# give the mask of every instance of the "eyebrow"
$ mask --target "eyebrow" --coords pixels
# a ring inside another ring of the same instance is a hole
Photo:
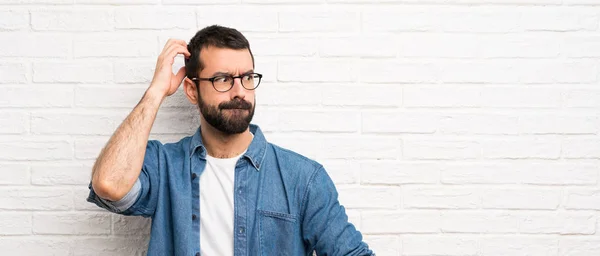
[[[234,76],[232,75],[231,74],[227,72],[222,72],[218,71],[212,74],[213,78],[215,76]],[[253,71],[255,70],[251,69],[245,72],[240,74],[241,75],[245,75],[251,73],[255,72]]]

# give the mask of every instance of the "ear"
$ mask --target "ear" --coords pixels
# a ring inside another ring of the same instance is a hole
[[[196,83],[187,77],[185,77],[183,83],[184,81],[184,91],[188,99],[193,105],[197,105],[198,103],[198,99]]]

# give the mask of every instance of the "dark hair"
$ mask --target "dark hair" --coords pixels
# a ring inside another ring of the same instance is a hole
[[[234,50],[248,49],[252,58],[253,66],[254,68],[254,57],[250,48],[248,40],[244,37],[242,33],[235,29],[217,25],[213,25],[204,28],[196,33],[189,42],[187,48],[191,55],[185,62],[186,76],[190,78],[196,77],[199,72],[204,68],[204,64],[200,61],[200,54],[202,49],[211,46],[219,48],[236,49]]]

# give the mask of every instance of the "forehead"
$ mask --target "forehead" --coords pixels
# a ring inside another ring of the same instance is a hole
[[[240,50],[224,48],[219,48],[211,46],[202,49],[200,56],[200,61],[202,62],[203,66],[202,74],[211,74],[215,72],[240,73],[253,69],[253,65],[252,58],[248,49],[240,49]]]

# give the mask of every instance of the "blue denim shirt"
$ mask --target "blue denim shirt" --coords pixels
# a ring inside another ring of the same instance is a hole
[[[375,255],[362,240],[362,236],[348,220],[344,207],[339,203],[336,188],[322,165],[298,154],[267,142],[259,127],[251,124],[250,129],[255,136],[246,152],[238,161],[235,168],[234,192],[234,255],[311,255],[314,249],[318,255]],[[139,215],[152,218],[151,236],[147,255],[175,255],[198,256],[200,251],[200,240],[199,177],[205,168],[207,151],[202,142],[199,129],[193,136],[186,137],[176,143],[163,144],[154,140],[148,141],[143,165],[138,184],[141,188],[134,203],[124,209],[112,202],[99,198],[90,186],[88,201],[113,212],[125,215]]]

